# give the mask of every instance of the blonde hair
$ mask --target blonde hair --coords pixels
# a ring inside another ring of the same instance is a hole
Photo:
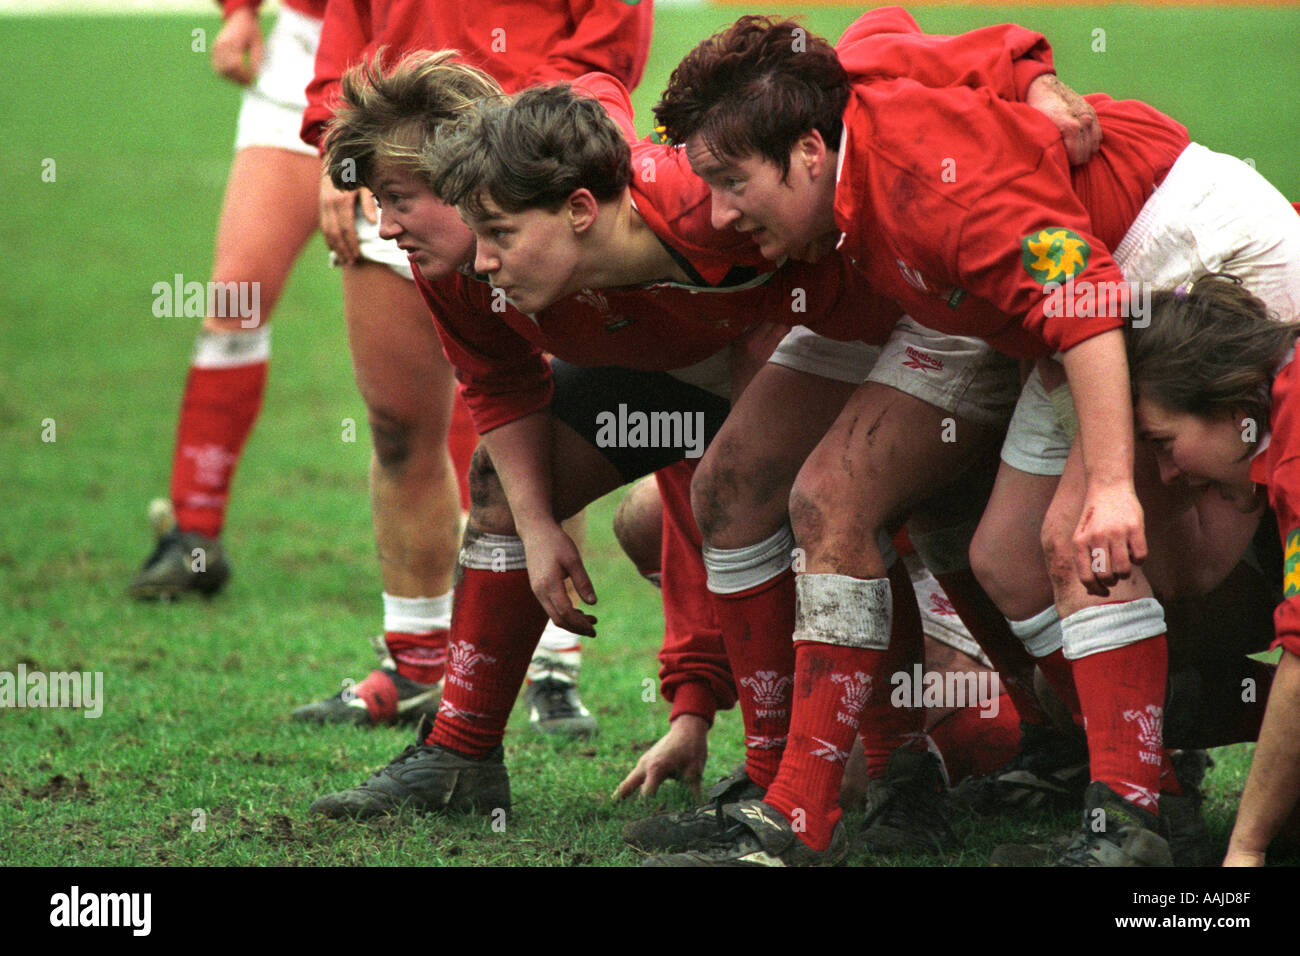
[[[331,180],[338,189],[353,190],[370,182],[378,164],[397,164],[427,176],[427,158],[444,126],[475,112],[482,101],[502,95],[500,85],[486,72],[458,61],[459,51],[417,52],[406,55],[389,71],[383,65],[384,49],[379,49],[372,60],[347,69],[341,80],[341,103],[329,125],[325,140],[325,159]]]

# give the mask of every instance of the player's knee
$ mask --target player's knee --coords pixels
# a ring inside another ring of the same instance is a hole
[[[613,527],[615,536],[626,555],[630,558],[641,574],[648,575],[659,571],[662,542],[662,514],[657,485],[652,475],[636,483],[620,503],[615,513]]]
[[[791,528],[800,547],[810,551],[816,551],[824,542],[826,535],[826,500],[820,483],[814,480],[807,480],[801,475],[792,489],[789,500],[789,512]]]
[[[481,444],[473,454],[468,474],[468,482],[471,502],[470,521],[473,526],[491,533],[513,534],[513,522],[509,506],[504,491],[486,448]]]
[[[1048,575],[1055,589],[1059,589],[1077,578],[1074,561],[1073,524],[1060,519],[1059,515],[1049,510],[1042,527],[1040,538],[1040,543]]]
[[[972,572],[979,584],[995,603],[999,603],[997,595],[1005,589],[1005,562],[999,561],[993,535],[982,522],[972,538],[969,550],[969,559]]]
[[[696,470],[691,484],[691,502],[698,526],[705,540],[714,539],[739,520],[757,531],[759,526],[784,524],[789,488],[788,470],[782,461],[746,458],[747,449],[741,440],[723,435],[714,445]]]
[[[715,537],[728,523],[728,515],[733,496],[728,490],[729,486],[734,486],[735,474],[718,456],[708,455],[700,464],[692,478],[690,490],[691,506],[698,526],[705,541]]]
[[[408,462],[412,454],[415,429],[412,423],[403,417],[381,408],[370,409],[369,418],[373,447],[380,467],[387,471],[400,469]]]

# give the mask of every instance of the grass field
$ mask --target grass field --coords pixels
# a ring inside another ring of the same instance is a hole
[[[358,782],[408,742],[397,730],[307,729],[287,722],[288,711],[364,674],[372,662],[365,639],[379,624],[378,578],[366,498],[367,416],[352,382],[337,285],[317,239],[302,259],[275,317],[275,355],[266,406],[238,473],[225,539],[237,572],[228,593],[211,603],[137,606],[121,592],[149,548],[144,503],[166,490],[178,398],[194,334],[194,320],[153,318],[151,286],[176,274],[205,279],[237,107],[234,91],[211,75],[206,54],[191,51],[193,28],[215,37],[217,17],[0,18],[0,61],[9,63],[0,156],[10,187],[0,227],[0,515],[0,670],[103,671],[105,707],[98,720],[65,709],[0,712],[0,863],[39,865],[618,865],[638,862],[619,839],[619,827],[648,808],[610,803],[608,793],[667,724],[666,705],[641,701],[642,680],[654,677],[661,622],[656,595],[617,554],[608,530],[613,501],[593,508],[588,562],[600,593],[601,637],[586,644],[584,698],[603,725],[591,744],[531,738],[517,713],[506,745],[517,807],[504,833],[482,821],[406,819],[363,827],[313,819],[305,810],[314,796]],[[1292,95],[1300,83],[1293,38],[1300,34],[1300,11],[1117,7],[1067,9],[922,7],[914,11],[925,29],[947,32],[1012,18],[1048,33],[1062,77],[1078,89],[1145,98],[1186,122],[1201,143],[1250,158],[1287,195],[1300,198],[1300,115]],[[643,124],[671,66],[696,40],[736,16],[736,9],[664,8],[660,13],[651,68],[637,96]],[[1211,811],[1216,838],[1224,842],[1249,758],[1239,750],[1219,754]],[[727,771],[741,755],[739,717],[725,713],[713,733],[709,780]],[[1024,831],[966,824],[967,850],[932,864],[979,865],[992,847]],[[812,29],[835,35],[853,18],[850,9],[819,8],[807,18]],[[674,785],[656,805],[686,806],[689,796]],[[1034,832],[1048,834],[1074,821],[1039,819]],[[341,440],[346,418],[359,425],[355,442]]]

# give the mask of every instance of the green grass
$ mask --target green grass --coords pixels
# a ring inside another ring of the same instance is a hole
[[[586,644],[584,699],[602,721],[602,735],[590,744],[530,738],[516,713],[507,742],[517,810],[502,834],[483,820],[409,820],[361,826],[312,819],[305,808],[321,792],[354,784],[408,742],[399,730],[306,729],[286,721],[292,707],[331,692],[371,664],[365,639],[379,624],[378,578],[366,499],[367,417],[352,380],[337,287],[318,239],[304,255],[277,311],[273,368],[265,410],[240,467],[225,538],[237,571],[228,593],[214,602],[141,607],[121,594],[148,548],[143,505],[167,487],[177,402],[194,335],[194,321],[153,318],[151,285],[177,274],[205,277],[234,126],[236,96],[189,47],[195,26],[215,36],[216,18],[179,17],[0,19],[0,56],[10,64],[0,166],[9,173],[0,286],[0,670],[91,670],[105,673],[105,711],[93,721],[71,711],[13,710],[0,713],[5,759],[0,766],[0,862],[39,865],[449,864],[464,865],[631,864],[637,859],[618,839],[622,822],[647,812],[644,805],[613,805],[607,795],[667,724],[666,706],[641,700],[642,680],[655,677],[662,623],[656,595],[616,553],[608,530],[612,501],[593,508],[588,562],[601,594],[602,637]],[[1184,120],[1206,144],[1247,156],[1287,194],[1300,197],[1297,112],[1282,92],[1300,87],[1292,46],[1300,11],[924,7],[916,12],[924,28],[947,31],[1013,17],[1051,35],[1062,75],[1078,88],[1146,98]],[[642,121],[676,58],[737,10],[662,9],[651,68],[637,95]],[[1222,755],[1212,781],[1211,823],[1222,844],[1249,759],[1240,748]],[[1019,824],[993,828],[962,823],[967,849],[944,864],[979,864],[994,844],[1023,835]],[[739,720],[730,712],[717,722],[708,777],[720,776],[741,756]],[[807,17],[811,28],[836,35],[853,13],[824,7]],[[686,806],[687,793],[672,785],[653,806]],[[1107,30],[1108,53],[1090,52],[1092,29]],[[1040,836],[1073,823],[1068,818],[1036,821]],[[354,444],[339,438],[348,417],[360,424]],[[55,182],[40,178],[45,159],[55,160]],[[56,441],[41,441],[44,420],[53,419]]]

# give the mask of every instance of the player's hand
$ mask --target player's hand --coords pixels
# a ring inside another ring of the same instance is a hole
[[[363,214],[371,223],[378,222],[378,209],[372,193],[363,186],[354,192],[337,190],[326,172],[322,179],[319,202],[321,231],[327,245],[342,265],[352,265],[360,259],[360,243],[355,224],[356,203],[360,201]]]
[[[213,43],[211,58],[214,71],[226,78],[241,85],[249,85],[257,76],[263,63],[263,40],[256,13],[251,8],[240,8],[232,12]]]
[[[1031,82],[1026,92],[1026,103],[1046,115],[1060,130],[1071,165],[1081,165],[1089,161],[1100,148],[1103,133],[1095,110],[1081,95],[1063,83],[1053,74],[1043,74]]]
[[[707,758],[707,744],[708,722],[696,715],[682,714],[672,721],[669,731],[641,756],[633,770],[619,785],[613,793],[613,799],[624,799],[636,793],[644,797],[654,797],[663,781],[676,778],[688,785],[696,799],[700,799],[702,774]]]
[[[1263,867],[1265,863],[1265,853],[1261,851],[1253,851],[1236,848],[1230,844],[1222,864],[1223,867]]]
[[[517,528],[524,546],[530,582],[533,592],[552,621],[561,628],[583,636],[594,637],[597,618],[573,607],[565,582],[571,582],[578,596],[588,605],[596,604],[597,598],[575,543],[558,523],[550,522],[528,530]]]
[[[1147,556],[1143,511],[1130,482],[1098,487],[1089,481],[1080,518],[1073,537],[1076,568],[1084,588],[1091,594],[1105,596],[1117,581],[1130,575],[1135,565],[1142,563]]]

